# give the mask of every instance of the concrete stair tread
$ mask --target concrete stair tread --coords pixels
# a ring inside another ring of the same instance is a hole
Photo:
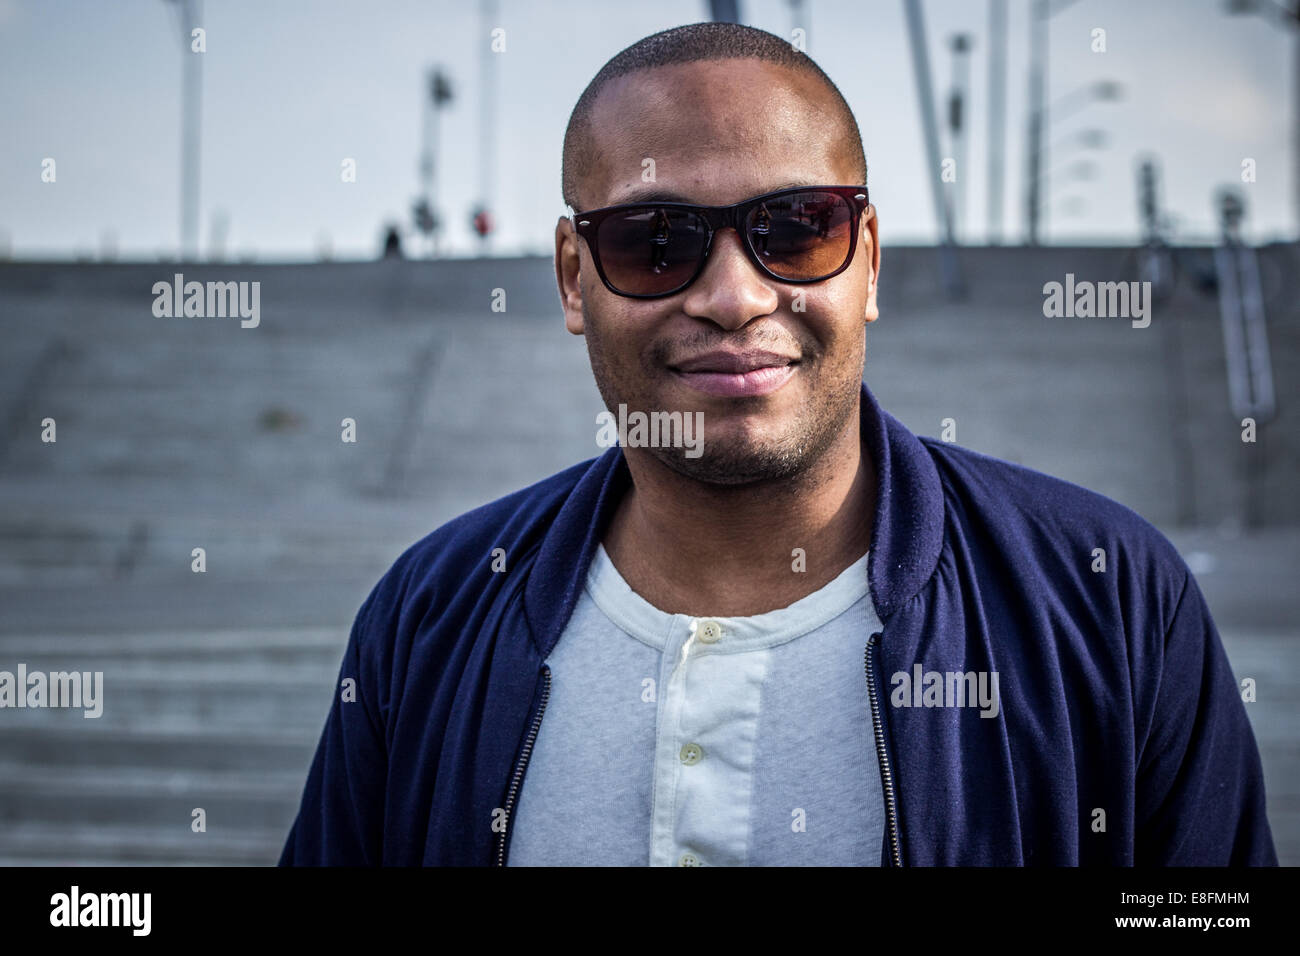
[[[194,833],[179,827],[165,828],[154,826],[123,824],[75,825],[25,822],[20,826],[0,827],[0,864],[11,864],[20,859],[45,859],[52,865],[90,865],[94,859],[111,859],[114,864],[132,861],[174,865],[189,861],[201,866],[223,861],[234,864],[274,864],[288,834],[287,829],[257,828],[210,829],[205,833]]]
[[[8,633],[0,634],[0,655],[7,656],[23,653],[35,653],[56,649],[61,653],[91,653],[130,656],[139,654],[164,655],[183,650],[190,653],[202,652],[220,655],[234,651],[275,649],[336,650],[344,644],[347,635],[336,629],[314,628],[285,628],[261,630],[243,628],[227,630],[206,630],[194,632],[161,631],[108,634],[58,633],[50,634]]]
[[[218,771],[190,768],[182,769],[151,767],[93,766],[59,767],[0,761],[0,793],[74,792],[87,795],[116,794],[164,795],[171,796],[195,793],[242,796],[281,796],[300,792],[305,780],[300,771]]]

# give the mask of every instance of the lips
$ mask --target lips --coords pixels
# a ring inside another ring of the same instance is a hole
[[[750,397],[768,394],[780,388],[793,376],[798,364],[798,358],[765,351],[741,351],[719,350],[699,355],[669,366],[688,386],[710,395],[725,397]]]

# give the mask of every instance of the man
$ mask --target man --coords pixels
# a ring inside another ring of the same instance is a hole
[[[602,69],[577,104],[564,142],[564,199],[576,212],[557,223],[555,265],[567,330],[585,337],[595,379],[612,416],[657,426],[626,428],[619,448],[450,522],[403,553],[359,610],[342,665],[343,692],[332,706],[282,864],[1114,864],[1275,864],[1256,745],[1202,593],[1172,546],[1132,511],[1071,484],[907,432],[863,387],[865,324],[876,319],[881,250],[858,127],[837,89],[807,57],[771,34],[732,24],[700,24],[656,34],[623,51]],[[646,256],[667,220],[667,256]],[[703,421],[702,449],[683,440],[694,420]]]

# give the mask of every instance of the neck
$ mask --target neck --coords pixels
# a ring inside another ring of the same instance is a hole
[[[624,449],[633,484],[620,503],[603,541],[612,561],[632,589],[661,611],[699,616],[748,616],[783,608],[822,587],[868,551],[876,500],[875,464],[861,446],[857,413],[834,443],[810,468],[791,478],[736,487],[706,484],[676,473],[641,449]]]

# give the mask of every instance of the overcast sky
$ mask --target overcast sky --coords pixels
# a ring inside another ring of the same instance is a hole
[[[410,223],[409,207],[419,188],[418,157],[425,70],[440,63],[452,77],[457,96],[442,115],[438,186],[450,252],[469,254],[477,248],[467,224],[479,185],[479,50],[491,40],[481,32],[476,3],[445,0],[204,0],[201,249],[209,252],[214,224],[227,223],[226,255],[312,260],[325,245],[339,258],[374,256],[384,222]],[[1053,126],[1049,141],[1062,144],[1089,127],[1107,131],[1107,149],[1055,154],[1049,166],[1058,175],[1085,158],[1096,166],[1090,181],[1055,176],[1048,233],[1051,242],[1129,242],[1138,234],[1135,162],[1148,153],[1161,159],[1164,201],[1183,240],[1215,235],[1214,189],[1232,183],[1247,191],[1250,235],[1258,239],[1294,236],[1292,36],[1259,16],[1229,17],[1221,0],[1079,0],[1051,19],[1050,101],[1104,78],[1124,84],[1123,101],[1089,105]],[[94,256],[115,247],[120,257],[150,259],[174,253],[179,242],[180,79],[182,52],[176,13],[165,0],[0,0],[0,250],[18,258]],[[549,252],[560,199],[560,147],[567,116],[583,87],[607,58],[648,33],[708,16],[704,1],[499,0],[495,24],[505,30],[506,50],[491,61],[499,72],[493,207],[499,223],[495,252]],[[841,88],[859,120],[868,154],[872,198],[881,215],[881,242],[929,242],[936,232],[901,0],[805,0],[808,51]],[[987,225],[987,3],[982,0],[923,0],[936,91],[946,93],[952,72],[947,38],[962,30],[974,35],[965,234],[982,242]],[[1011,0],[1004,228],[1008,242],[1023,237],[1027,0]],[[789,38],[793,22],[787,0],[741,0],[744,21]],[[357,182],[342,183],[343,159],[356,159]],[[1256,182],[1240,184],[1245,158],[1255,160]],[[57,182],[40,179],[45,158],[56,160]],[[1092,52],[1095,28],[1105,29],[1106,52]]]

